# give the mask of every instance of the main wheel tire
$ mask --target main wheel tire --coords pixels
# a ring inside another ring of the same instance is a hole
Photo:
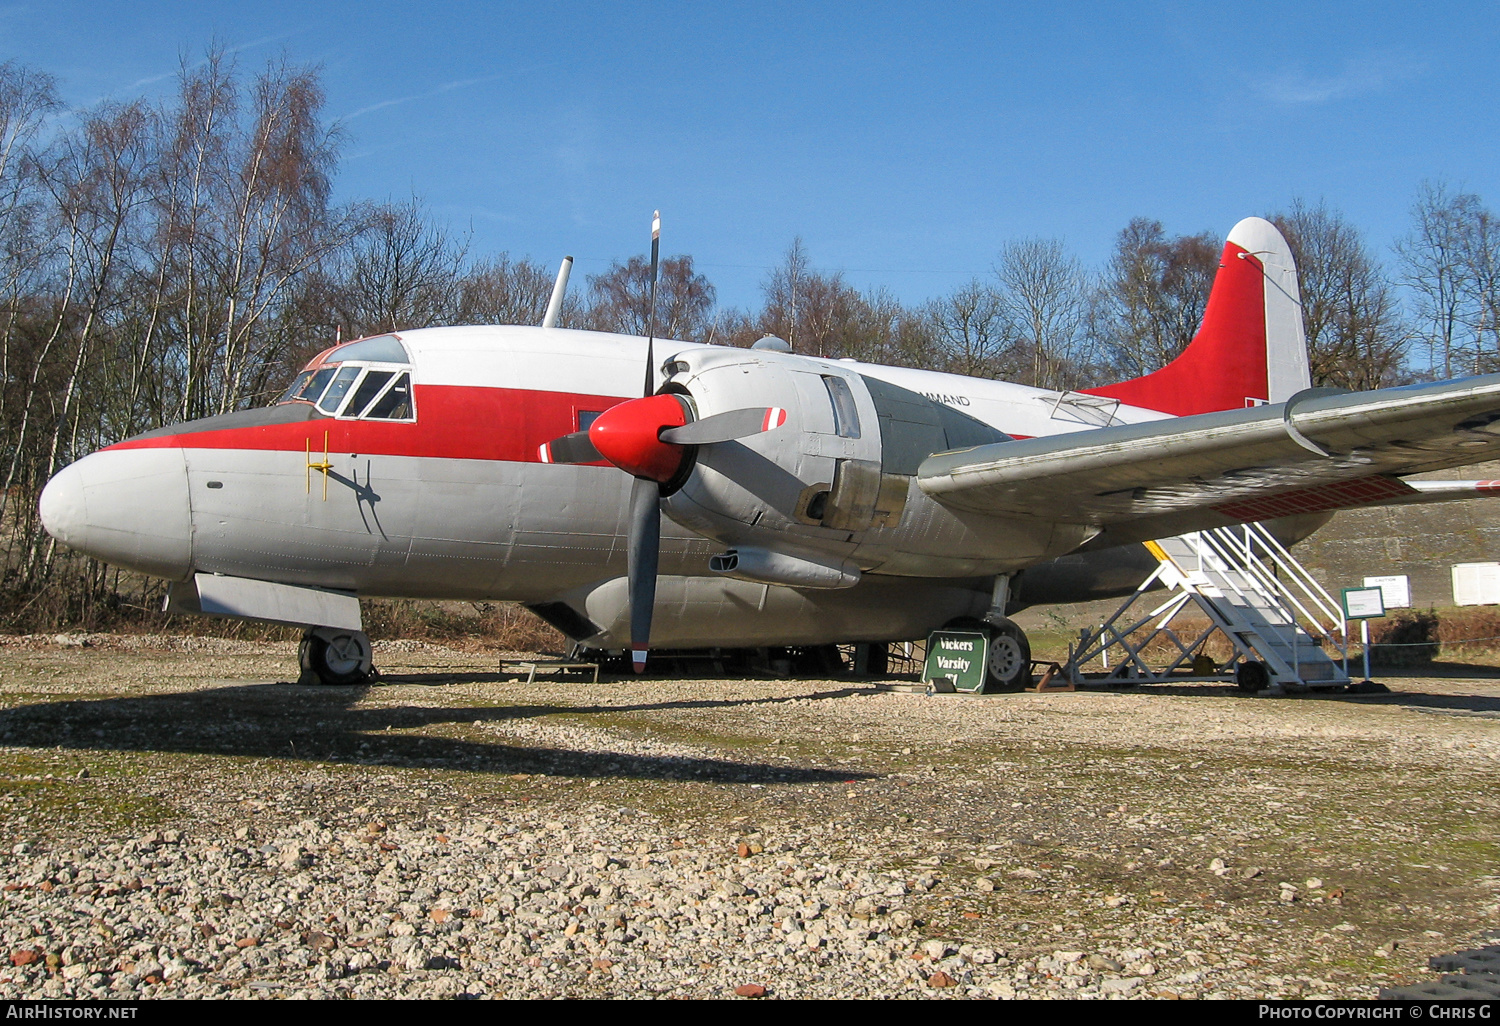
[[[1031,664],[1031,652],[1028,639],[1020,627],[1007,620],[999,623],[986,625],[989,639],[984,693],[1012,692],[1022,690],[1032,685]]]
[[[1258,661],[1246,661],[1237,665],[1235,673],[1235,682],[1239,690],[1248,693],[1256,693],[1270,686],[1270,673],[1265,663]]]
[[[366,683],[373,672],[371,643],[367,634],[357,631],[318,629],[305,633],[299,648],[299,661],[303,670],[315,676],[320,684],[343,686]]]
[[[962,618],[945,624],[944,630],[982,632],[988,637],[988,652],[985,681],[980,693],[989,694],[1024,690],[1032,684],[1029,642],[1023,630],[1013,622],[1007,619],[992,623],[970,618]]]

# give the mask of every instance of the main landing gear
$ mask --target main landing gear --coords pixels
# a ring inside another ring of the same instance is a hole
[[[984,693],[1017,692],[1031,686],[1031,650],[1025,632],[1011,620],[1002,618],[989,622],[967,618],[949,623],[945,629],[984,632],[989,640]]]
[[[304,635],[299,648],[299,661],[302,673],[299,683],[312,683],[328,685],[355,685],[369,682],[374,672],[370,639],[364,632],[339,628],[320,627],[309,629]]]

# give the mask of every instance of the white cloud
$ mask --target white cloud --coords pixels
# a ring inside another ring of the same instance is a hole
[[[458,89],[494,81],[507,77],[509,74],[498,74],[483,77],[452,81],[423,92],[377,102],[354,111],[340,119],[345,122],[375,111],[421,99],[428,98]]]
[[[1425,65],[1389,55],[1371,55],[1364,58],[1345,60],[1339,73],[1323,75],[1311,74],[1301,69],[1287,69],[1252,82],[1250,87],[1258,94],[1277,103],[1289,105],[1321,104],[1376,92],[1401,81],[1415,77],[1425,71]]]

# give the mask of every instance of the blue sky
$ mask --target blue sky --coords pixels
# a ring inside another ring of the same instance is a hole
[[[348,131],[337,190],[342,198],[404,199],[417,194],[480,254],[504,250],[552,265],[571,252],[585,274],[645,249],[652,208],[663,209],[665,252],[690,252],[729,305],[756,306],[760,281],[799,234],[817,266],[916,303],[988,271],[1001,244],[1025,237],[1058,237],[1090,265],[1107,259],[1115,234],[1133,215],[1159,218],[1171,232],[1226,232],[1239,217],[1322,200],[1357,223],[1382,258],[1407,227],[1408,209],[1423,179],[1443,179],[1498,205],[1500,7],[1487,4],[854,4],[387,3],[51,2],[0,4],[0,55],[53,73],[73,106],[169,91],[182,54],[194,60],[213,39],[232,49],[247,72],[280,55],[322,67],[329,114]]]

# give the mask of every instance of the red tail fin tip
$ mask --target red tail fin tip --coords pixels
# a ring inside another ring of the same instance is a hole
[[[1182,416],[1283,401],[1311,384],[1296,269],[1289,246],[1275,226],[1260,217],[1239,221],[1229,234],[1200,328],[1190,345],[1166,367],[1144,377],[1082,391],[1117,399],[1126,404]]]

